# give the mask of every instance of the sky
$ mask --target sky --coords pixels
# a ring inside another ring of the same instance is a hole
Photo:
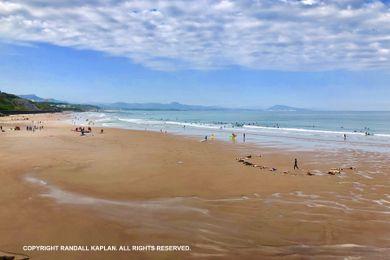
[[[223,1],[211,0],[164,1],[72,0],[65,1],[53,0],[0,0],[0,90],[17,94],[35,94],[47,98],[53,98],[74,102],[173,102],[231,107],[263,108],[278,104],[317,109],[342,110],[390,110],[390,1],[368,0],[259,0]]]

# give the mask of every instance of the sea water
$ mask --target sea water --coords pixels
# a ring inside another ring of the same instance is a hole
[[[243,134],[245,133],[247,143],[251,143],[269,147],[282,147],[286,149],[301,150],[325,150],[342,149],[386,153],[390,153],[390,112],[381,112],[309,111],[267,111],[245,110],[221,110],[199,111],[159,111],[129,110],[115,111],[111,110],[94,113],[81,113],[76,115],[79,121],[74,121],[75,124],[84,124],[91,121],[97,126],[114,127],[118,128],[167,132],[173,134],[186,135],[202,138],[213,135],[219,140],[232,141],[231,137],[233,133],[237,135],[236,142],[244,142]],[[344,134],[348,138],[344,141]]]

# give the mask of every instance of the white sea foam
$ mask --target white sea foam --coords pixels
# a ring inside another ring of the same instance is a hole
[[[383,137],[390,138],[390,134],[375,134],[375,136]]]
[[[313,199],[320,198],[320,196],[319,195],[309,194],[305,194],[301,191],[294,191],[296,192],[291,192],[290,195],[294,195],[298,197],[309,198]]]
[[[295,128],[286,128],[278,127],[280,128],[274,127],[257,126],[251,125],[244,125],[243,128],[254,129],[270,130],[277,131],[290,131],[308,133],[312,133],[331,134],[335,134],[339,135],[346,134],[355,135],[359,135],[363,136],[366,134],[359,132],[354,132],[340,131],[320,130],[309,129]]]
[[[194,123],[181,122],[171,121],[165,121],[164,123],[166,124],[182,126],[191,127],[199,128],[212,129],[220,129],[220,126],[212,124],[208,124]]]
[[[367,173],[360,171],[358,171],[355,173],[367,179],[373,179],[373,177],[368,175]]]
[[[141,208],[149,210],[166,210],[187,211],[191,211],[200,213],[204,214],[208,214],[208,210],[195,207],[187,206],[183,204],[183,198],[178,197],[172,198],[168,198],[152,200],[132,201],[125,201],[111,200],[92,197],[63,190],[53,185],[49,185],[46,181],[30,176],[26,176],[25,179],[27,182],[44,187],[48,190],[40,196],[45,197],[55,199],[57,203],[65,204],[84,205],[95,206],[116,206],[132,208]]]
[[[159,125],[164,123],[163,121],[153,120],[138,119],[134,118],[118,118],[119,121],[121,121],[135,124],[152,125]]]
[[[42,186],[48,185],[47,184],[47,182],[36,178],[30,176],[26,176],[25,179],[27,181],[31,183],[36,184]]]

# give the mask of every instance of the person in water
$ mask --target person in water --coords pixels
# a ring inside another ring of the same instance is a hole
[[[347,136],[348,135],[344,134],[344,141],[346,141],[347,137]]]
[[[294,160],[294,170],[299,169],[298,165],[298,161],[296,157]]]

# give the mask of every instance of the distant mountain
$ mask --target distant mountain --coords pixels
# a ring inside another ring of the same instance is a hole
[[[167,104],[159,103],[133,103],[115,102],[117,103],[103,104],[96,104],[100,107],[104,109],[112,109],[135,110],[175,110],[179,111],[198,110],[216,110],[223,109],[223,108],[212,106],[190,105],[183,104],[176,102],[172,102]]]
[[[26,95],[19,95],[19,97],[30,100],[36,102],[42,102],[59,103],[67,103],[67,102],[54,99],[50,98],[42,98],[33,94],[28,94]]]
[[[307,109],[293,107],[282,105],[275,105],[265,110],[270,111],[293,111],[291,112],[296,111],[307,111]]]

